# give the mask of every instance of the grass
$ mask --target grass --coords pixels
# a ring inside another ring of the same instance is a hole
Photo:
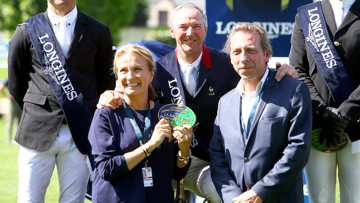
[[[5,123],[3,118],[1,115],[0,122],[0,173],[0,202],[5,203],[17,203],[18,179],[18,168],[17,159],[19,148],[19,144],[8,144],[5,135]],[[55,169],[49,186],[46,193],[45,202],[48,203],[54,203],[58,202],[59,193],[59,189],[56,169]],[[86,200],[85,203],[89,203],[92,201]],[[14,125],[14,132],[16,130]]]

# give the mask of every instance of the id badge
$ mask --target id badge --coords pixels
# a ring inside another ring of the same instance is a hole
[[[151,167],[143,167],[142,169],[143,179],[144,187],[152,187],[153,185],[152,171]]]

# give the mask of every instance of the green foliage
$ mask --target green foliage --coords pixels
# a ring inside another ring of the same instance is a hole
[[[148,15],[147,10],[148,4],[146,0],[138,0],[137,5],[137,9],[134,15],[134,19],[133,20],[130,24],[130,25],[135,26],[146,26],[146,22],[148,18]]]
[[[14,31],[17,25],[23,22],[30,17],[38,13],[45,11],[47,6],[47,1],[43,0],[0,0],[0,30],[3,30]]]
[[[171,34],[168,27],[160,27],[162,28],[157,28],[152,30],[147,33],[145,38],[148,40],[155,40],[172,46],[176,46],[176,40],[172,38]]]
[[[79,9],[109,26],[111,32],[114,40],[115,45],[119,44],[120,40],[120,30],[133,21],[134,14],[136,11],[136,7],[138,0],[133,1],[125,0],[108,1],[90,0],[77,0],[77,5]]]

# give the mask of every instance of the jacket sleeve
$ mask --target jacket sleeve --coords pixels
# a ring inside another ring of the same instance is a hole
[[[288,119],[289,125],[287,137],[287,145],[283,151],[281,157],[267,174],[252,187],[256,194],[260,196],[265,202],[274,202],[279,198],[283,196],[289,188],[300,175],[308,160],[310,153],[312,122],[312,111],[311,102],[308,89],[305,84],[301,82],[297,86],[290,100],[291,104],[289,111],[289,117]]]
[[[178,181],[184,178],[187,173],[189,168],[191,164],[191,158],[188,163],[185,167],[181,168],[180,168],[176,165],[177,157],[174,160],[174,167],[173,174],[172,178],[177,181]]]
[[[92,152],[95,157],[95,162],[96,168],[100,177],[107,181],[110,181],[121,175],[126,174],[129,170],[127,166],[126,161],[124,155],[121,155],[114,139],[114,132],[112,131],[109,111],[105,108],[103,109],[97,109],[93,118],[89,133],[89,140],[91,144],[92,148]]]
[[[9,43],[8,62],[8,74],[9,86],[8,84],[9,91],[21,108],[23,108],[23,99],[25,95],[28,88],[28,83],[31,65],[32,64],[31,59],[32,58],[30,50],[31,42],[28,34],[26,30],[24,25],[18,25],[15,32]]]
[[[214,128],[214,133],[210,143],[209,151],[210,155],[210,161],[211,177],[218,193],[224,202],[232,202],[232,199],[240,195],[242,192],[240,188],[237,184],[235,179],[230,171],[230,167],[226,160],[225,155],[225,151],[223,137],[219,125],[221,117],[219,112],[221,111],[221,99],[218,106],[218,113],[215,121]]]
[[[110,32],[109,28],[106,26],[102,31],[98,42],[96,58],[96,68],[98,80],[98,91],[100,94],[107,90],[114,90],[115,86],[116,79],[115,78],[115,74],[113,74],[113,62],[115,51],[115,46],[113,43],[113,39]]]

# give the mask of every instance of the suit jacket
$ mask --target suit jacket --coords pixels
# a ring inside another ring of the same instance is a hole
[[[47,149],[55,139],[65,118],[64,114],[53,92],[37,56],[24,24],[20,24],[17,28],[10,42],[8,62],[9,84],[9,90],[19,105],[23,110],[23,115],[16,134],[15,139],[19,144],[25,147],[42,151]],[[115,88],[115,78],[111,70],[114,52],[111,48],[114,46],[110,31],[107,26],[93,18],[79,11],[77,21],[69,50],[66,56],[67,63],[69,64],[71,71],[86,101],[88,107],[92,113],[95,111],[99,96],[103,91]],[[76,145],[81,153],[91,152],[91,148],[86,135],[84,135],[80,138],[73,136]],[[46,11],[45,16],[50,24]]]
[[[360,0],[356,0],[343,20],[341,25],[337,30],[335,22],[332,8],[329,0],[322,0],[321,5],[327,26],[326,27],[333,42],[338,42],[340,46],[335,46],[335,48],[343,62],[351,79],[355,89],[351,94],[349,98],[342,103],[339,107],[334,102],[322,76],[312,56],[306,43],[298,15],[296,15],[294,30],[291,40],[292,44],[289,57],[290,63],[299,73],[299,78],[303,78],[305,83],[308,85],[313,103],[313,110],[315,111],[317,106],[321,103],[325,103],[331,107],[337,107],[339,111],[351,117],[352,121],[346,130],[352,142],[360,139],[358,135],[360,131],[359,117],[360,117],[360,62],[359,58],[360,54]],[[314,112],[314,121],[313,128],[318,128],[323,126],[321,118],[316,116]]]
[[[265,202],[297,203],[304,202],[303,196],[302,169],[306,164],[310,153],[311,135],[311,102],[308,88],[304,83],[286,76],[278,83],[274,78],[274,72],[270,71],[267,82],[259,101],[252,125],[250,126],[248,141],[244,141],[244,133],[241,123],[241,105],[242,99],[240,93],[235,89],[223,96],[219,102],[218,113],[214,126],[214,133],[209,150],[210,154],[210,166],[212,179],[218,192],[225,203],[230,202],[237,196],[250,189],[254,190]]]
[[[163,104],[178,103],[188,106],[195,112],[199,124],[195,132],[191,146],[192,154],[199,158],[209,161],[208,149],[213,132],[212,128],[216,115],[217,105],[220,97],[235,87],[240,78],[233,68],[227,55],[214,49],[203,46],[203,52],[202,61],[200,64],[199,72],[194,96],[190,95],[183,84],[179,67],[176,56],[176,50],[164,56],[157,62],[155,74],[152,84],[159,97],[159,102]]]

